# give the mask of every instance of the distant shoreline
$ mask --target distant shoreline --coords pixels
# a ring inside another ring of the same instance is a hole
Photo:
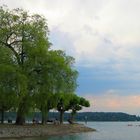
[[[75,117],[75,120],[78,122],[82,121],[85,122],[85,116],[87,116],[87,121],[102,121],[100,122],[108,121],[106,122],[111,121],[123,121],[121,122],[128,121],[140,121],[140,116],[133,115],[121,112],[78,112]],[[16,118],[17,114],[14,112],[5,112],[5,118],[6,122],[9,118],[12,120],[16,120]],[[32,117],[29,117],[25,119],[28,120],[32,121],[33,116],[37,117],[37,118],[40,122],[41,118],[41,113],[39,112],[32,112]],[[59,118],[59,113],[57,112],[49,112],[48,117],[49,118]],[[64,121],[67,121],[69,119],[70,113],[66,112],[65,114],[64,112]]]
[[[33,124],[29,124],[21,126],[13,125],[14,124],[8,125],[10,124],[3,124],[5,125],[0,125],[0,139],[7,138],[12,138],[29,137],[35,137],[52,136],[63,135],[67,135],[75,133],[88,132],[96,131],[96,130],[85,126],[82,124],[65,124],[59,125],[49,124],[45,125]]]

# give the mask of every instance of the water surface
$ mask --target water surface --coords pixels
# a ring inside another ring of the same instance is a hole
[[[88,122],[87,126],[93,128],[94,128],[98,131],[96,132],[92,132],[76,134],[71,135],[67,136],[59,136],[51,137],[31,138],[20,138],[20,139],[21,140],[140,140],[140,122]],[[19,140],[19,139],[11,139],[12,140]],[[127,126],[130,125],[132,126]]]

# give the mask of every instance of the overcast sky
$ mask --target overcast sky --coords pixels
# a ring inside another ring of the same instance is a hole
[[[29,11],[31,13],[37,13],[45,16],[47,20],[50,32],[50,39],[53,44],[53,48],[57,49],[61,49],[65,50],[67,54],[72,55],[76,60],[76,66],[79,72],[79,76],[78,81],[79,86],[77,90],[78,95],[84,96],[89,99],[91,103],[91,107],[86,110],[91,111],[115,111],[131,113],[140,115],[140,15],[139,17],[140,9],[140,0],[18,0],[0,0],[0,5],[6,4],[10,9],[12,8],[22,8]]]

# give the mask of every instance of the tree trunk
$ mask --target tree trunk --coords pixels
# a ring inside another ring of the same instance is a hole
[[[46,113],[42,111],[42,122],[41,122],[43,125],[46,124]]]
[[[26,102],[25,104],[24,102],[20,104],[17,112],[16,123],[17,125],[21,125],[25,124],[25,114],[27,113],[26,110]]]
[[[64,111],[62,109],[60,112],[60,124],[64,124],[63,123]]]
[[[42,123],[43,125],[47,123],[48,113],[50,111],[44,108],[45,109],[41,111],[42,113]]]
[[[17,125],[21,125],[25,124],[25,118],[28,113],[30,109],[31,103],[30,105],[31,100],[30,96],[25,95],[21,100],[21,101],[18,108],[16,122]]]
[[[74,123],[76,112],[77,111],[72,110],[71,115],[71,122]]]
[[[17,114],[16,123],[17,125],[21,125],[25,124],[25,117],[21,114]]]
[[[4,110],[2,108],[1,113],[1,124],[5,123],[4,122]]]
[[[71,117],[71,121],[73,124],[74,120],[74,114],[72,112]]]

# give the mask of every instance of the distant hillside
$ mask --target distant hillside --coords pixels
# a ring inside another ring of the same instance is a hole
[[[78,113],[78,115],[76,117],[77,120],[83,120],[83,119],[86,115],[88,119],[88,121],[140,121],[140,117],[138,117],[135,115],[130,115],[125,113],[117,112],[81,112],[83,113]]]
[[[140,121],[140,117],[135,115],[130,115],[125,113],[117,112],[82,112],[78,113],[75,117],[75,120],[80,121],[85,121],[85,117],[87,116],[87,120],[90,121]],[[39,119],[40,121],[41,119],[41,113],[37,112],[35,113],[31,113],[27,118],[27,120],[32,120],[33,117],[35,117]],[[8,120],[6,119],[11,118],[13,120],[15,120],[16,116],[16,113],[14,112],[6,112],[5,115],[5,120]],[[55,112],[50,112],[49,115],[50,120],[52,118],[59,118],[59,113]],[[68,120],[70,115],[69,113],[65,113],[64,116],[64,120]]]

